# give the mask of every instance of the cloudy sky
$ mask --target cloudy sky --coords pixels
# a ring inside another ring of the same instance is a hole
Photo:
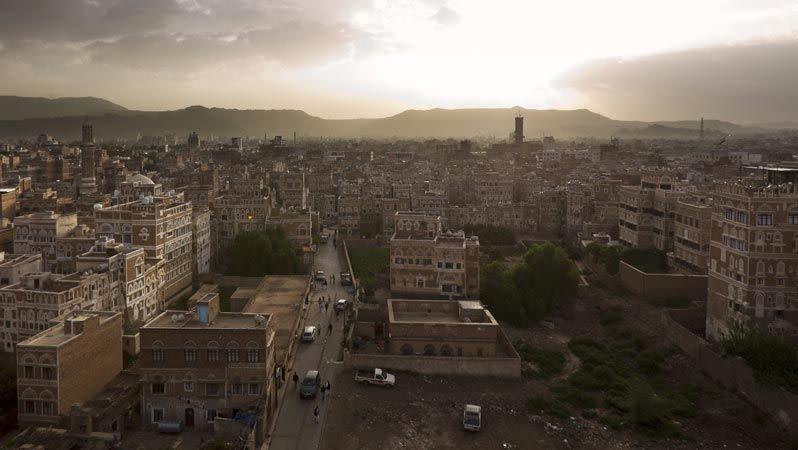
[[[295,108],[328,118],[386,116],[408,108],[471,107],[588,108],[620,119],[683,119],[704,116],[746,122],[791,120],[798,110],[798,2],[777,0],[671,0],[667,2],[632,0],[127,0],[0,0],[0,94],[47,96],[99,96],[136,110],[174,109],[196,104],[241,108]]]

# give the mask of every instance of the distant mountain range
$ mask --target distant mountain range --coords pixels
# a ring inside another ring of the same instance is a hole
[[[108,101],[94,97],[49,99],[24,97],[0,96],[0,138],[30,138],[46,132],[65,142],[80,138],[82,122],[87,118],[93,123],[97,139],[134,138],[138,135],[160,135],[171,132],[182,137],[195,130],[202,136],[291,136],[295,131],[299,137],[431,138],[494,137],[505,140],[514,128],[514,116],[519,113],[524,116],[526,139],[533,139],[547,134],[560,138],[573,137],[658,137],[690,139],[698,137],[699,121],[647,122],[614,120],[588,110],[538,110],[519,108],[444,109],[410,110],[385,118],[333,120],[316,117],[299,110],[240,110],[194,106],[172,111],[133,111]],[[705,120],[705,136],[760,133],[766,127],[748,127],[716,120]]]

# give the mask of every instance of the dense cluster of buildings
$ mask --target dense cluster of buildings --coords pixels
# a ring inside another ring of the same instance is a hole
[[[390,247],[389,280],[391,293],[380,330],[392,343],[384,352],[409,357],[513,358],[512,349],[493,317],[479,302],[480,238],[461,230],[497,225],[524,239],[583,239],[663,252],[672,271],[708,275],[706,334],[716,340],[735,323],[757,324],[778,335],[798,338],[798,167],[782,149],[796,143],[739,140],[724,147],[702,141],[585,141],[524,140],[522,118],[517,118],[509,143],[489,144],[466,141],[305,141],[292,147],[280,137],[270,140],[235,137],[228,145],[193,133],[181,144],[173,136],[144,138],[133,144],[98,145],[92,124],[83,123],[80,143],[63,144],[48,135],[28,144],[5,145],[0,161],[0,307],[0,352],[17,355],[19,379],[19,419],[25,424],[62,425],[68,419],[85,431],[118,432],[132,413],[147,427],[167,422],[206,428],[222,419],[243,420],[256,407],[271,414],[295,333],[306,280],[294,280],[296,295],[277,306],[263,291],[268,286],[253,286],[234,295],[232,312],[221,312],[217,292],[202,288],[191,297],[189,311],[171,311],[168,306],[224,265],[225,250],[242,234],[280,227],[295,245],[308,269],[313,262],[314,238],[322,227],[336,227],[339,238],[371,238]],[[139,352],[138,372],[131,382],[122,371],[122,349]],[[97,356],[88,363],[80,355],[86,350]],[[110,412],[108,403],[122,405]]]

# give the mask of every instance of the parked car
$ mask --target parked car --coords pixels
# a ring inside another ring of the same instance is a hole
[[[326,284],[326,276],[324,272],[325,271],[317,271],[315,274],[314,278],[316,281],[325,282]]]
[[[479,431],[481,427],[481,407],[476,405],[468,404],[465,406],[463,418],[463,426],[465,430],[474,431]]]
[[[321,381],[320,374],[318,370],[309,370],[306,374],[302,381],[300,389],[300,398],[315,398],[319,391],[321,385]]]
[[[321,243],[327,243],[329,238],[329,234],[327,233],[321,233],[320,235],[320,239]]]
[[[339,299],[334,306],[337,311],[344,311],[349,303],[348,299]]]
[[[316,326],[306,326],[303,331],[301,338],[303,342],[313,342],[320,332]]]
[[[340,275],[340,284],[343,286],[351,286],[352,284],[352,278],[350,273],[345,272],[341,272]]]
[[[355,371],[355,381],[360,383],[390,387],[393,387],[395,383],[395,376],[385,372],[381,368],[376,368],[372,370]]]

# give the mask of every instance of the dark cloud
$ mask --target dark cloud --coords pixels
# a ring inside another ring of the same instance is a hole
[[[618,118],[658,120],[703,116],[745,122],[779,121],[798,115],[798,84],[794,76],[798,68],[798,41],[789,41],[711,48],[650,56],[631,60],[606,60],[592,62],[570,72],[558,80],[559,87],[574,89],[585,97],[591,108]]]
[[[236,62],[244,63],[269,62],[294,67],[311,62],[315,63],[347,54],[351,38],[351,31],[344,25],[334,26],[290,21],[271,28],[253,30],[239,34],[168,34],[162,33],[130,36],[111,42],[97,42],[85,47],[93,63],[149,70],[160,70],[191,71],[205,67]]]

